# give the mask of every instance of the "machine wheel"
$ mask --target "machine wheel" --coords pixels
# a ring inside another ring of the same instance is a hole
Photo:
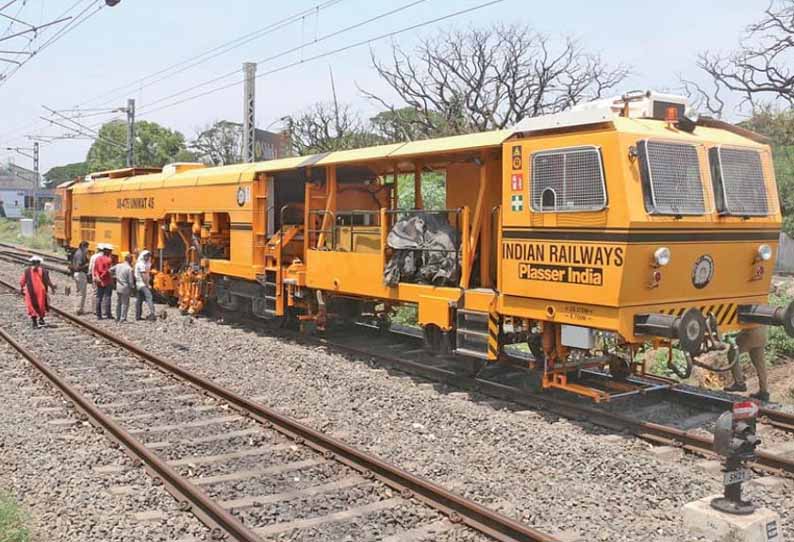
[[[612,355],[609,360],[609,372],[612,377],[617,380],[625,380],[631,373],[630,365],[628,361],[618,356]]]
[[[442,332],[440,328],[433,324],[428,324],[423,327],[424,345],[427,350],[434,355],[440,354],[442,339]]]
[[[541,366],[545,359],[545,355],[542,346],[542,338],[540,334],[531,334],[528,339],[528,347],[534,359],[536,366]]]

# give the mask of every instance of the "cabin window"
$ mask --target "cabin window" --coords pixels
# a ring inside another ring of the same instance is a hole
[[[695,145],[678,143],[643,140],[638,146],[646,209],[650,213],[672,215],[701,215],[705,213],[705,204],[698,152]]]
[[[532,154],[532,209],[537,212],[596,211],[605,208],[607,202],[601,152],[598,147],[574,147],[537,152]]]
[[[709,158],[717,210],[720,214],[727,215],[750,216],[768,216],[768,201],[760,154],[754,150],[719,146],[709,150]]]

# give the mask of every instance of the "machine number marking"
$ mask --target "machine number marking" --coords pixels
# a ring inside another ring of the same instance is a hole
[[[569,318],[573,320],[584,321],[588,321],[592,319],[593,315],[593,310],[587,307],[576,305],[564,305],[560,312]]]
[[[724,485],[731,485],[740,483],[745,482],[750,480],[752,476],[750,471],[745,469],[740,469],[740,470],[724,473]]]
[[[137,198],[121,198],[117,199],[117,209],[153,209],[155,205],[153,197],[141,197]]]

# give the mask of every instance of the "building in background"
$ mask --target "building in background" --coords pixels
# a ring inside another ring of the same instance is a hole
[[[276,133],[263,130],[255,129],[255,155],[258,160],[269,160],[290,157],[291,153],[289,136],[286,132]]]
[[[23,217],[24,210],[33,210],[35,177],[34,172],[12,163],[0,166],[0,218],[18,219]],[[55,210],[58,205],[57,198],[54,190],[40,188],[35,192],[38,210],[50,209]]]

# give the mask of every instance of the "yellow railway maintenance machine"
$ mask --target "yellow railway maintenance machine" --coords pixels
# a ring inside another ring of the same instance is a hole
[[[794,335],[794,309],[766,306],[781,220],[770,150],[760,136],[718,121],[686,119],[684,98],[645,92],[587,104],[562,113],[529,119],[507,130],[215,168],[178,163],[157,171],[131,169],[98,173],[62,186],[64,204],[56,235],[69,251],[83,241],[112,243],[120,251],[153,250],[156,291],[175,300],[184,311],[197,314],[209,302],[264,318],[293,318],[323,327],[330,318],[353,319],[366,314],[386,320],[395,306],[414,304],[429,347],[492,361],[505,359],[505,345],[528,344],[544,388],[560,388],[600,400],[639,391],[632,378],[639,375],[649,388],[670,384],[647,376],[639,351],[648,345],[670,349],[676,342],[690,365],[706,352],[725,350],[721,334],[760,324],[781,325]],[[428,172],[445,177],[445,209],[423,209],[422,179]],[[406,181],[414,186],[416,209],[398,209],[396,187]],[[607,368],[614,378],[602,386],[583,383],[578,376]]]

